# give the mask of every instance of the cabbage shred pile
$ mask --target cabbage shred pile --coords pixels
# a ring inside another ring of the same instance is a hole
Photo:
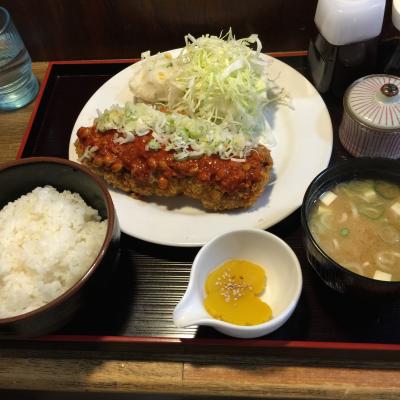
[[[272,100],[267,97],[268,82],[266,78],[267,61],[260,57],[261,43],[255,33],[248,38],[235,40],[230,31],[225,40],[214,36],[203,36],[197,39],[190,35],[186,36],[186,46],[177,58],[175,62],[178,73],[174,79],[174,84],[185,93],[182,99],[171,99],[169,106],[171,110],[212,121],[216,123],[236,125],[236,130],[253,131],[257,130],[257,125],[264,121],[263,109]],[[250,44],[256,44],[256,51],[250,48]]]
[[[255,34],[237,41],[230,30],[225,36],[215,36],[205,35],[195,39],[191,34],[185,37],[185,46],[176,58],[166,57],[164,53],[150,56],[148,52],[143,55],[143,64],[152,74],[163,78],[161,85],[167,85],[167,96],[160,100],[156,99],[150,104],[144,104],[142,99],[136,98],[122,107],[116,106],[99,114],[96,121],[98,130],[115,129],[121,134],[114,139],[118,142],[123,143],[131,141],[133,136],[152,131],[154,139],[150,148],[157,149],[163,145],[168,150],[173,150],[177,159],[215,154],[224,159],[243,159],[262,141],[268,141],[271,133],[265,118],[265,113],[272,103],[288,103],[289,96],[286,91],[278,86],[273,79],[268,77],[268,60],[261,55],[261,42]]]

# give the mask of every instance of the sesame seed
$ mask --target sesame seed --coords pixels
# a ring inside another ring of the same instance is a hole
[[[252,290],[252,286],[243,282],[244,281],[244,277],[240,275],[240,276],[233,275],[229,269],[222,274],[221,278],[218,278],[215,285],[220,287],[220,295],[224,298],[225,302],[229,302],[233,299],[235,301],[239,300],[243,296],[250,290]]]

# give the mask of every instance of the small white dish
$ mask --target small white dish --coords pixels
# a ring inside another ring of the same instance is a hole
[[[263,336],[276,330],[284,324],[292,314],[296,307],[302,290],[302,271],[298,260],[294,252],[283,240],[268,232],[258,229],[244,229],[229,232],[214,238],[200,249],[193,263],[189,282],[186,292],[175,308],[173,315],[174,324],[178,327],[186,327],[194,325],[205,325],[210,326],[227,335],[239,338],[253,338]],[[226,322],[213,318],[206,310],[203,304],[205,296],[205,282],[209,273],[228,259],[244,259],[265,267],[267,279],[266,288],[261,297],[272,309],[272,319],[264,323],[252,326],[242,326]]]

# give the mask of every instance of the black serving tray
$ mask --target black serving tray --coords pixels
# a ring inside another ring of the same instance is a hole
[[[238,340],[229,338],[211,328],[204,327],[176,328],[172,320],[172,312],[185,290],[188,282],[191,264],[199,248],[182,248],[152,244],[123,234],[121,240],[121,260],[113,281],[101,298],[93,299],[93,304],[83,311],[68,325],[53,335],[40,338],[39,341],[72,341],[92,343],[151,343],[185,345],[210,343],[222,346],[226,344],[252,348],[275,347],[375,349],[400,350],[400,302],[384,305],[355,302],[337,294],[323,284],[315,275],[305,256],[302,239],[299,209],[283,221],[268,230],[288,243],[298,256],[303,271],[304,285],[301,297],[294,314],[284,326],[270,335],[255,340]],[[60,62],[50,63],[41,89],[40,96],[21,145],[18,157],[47,156],[68,157],[68,148],[71,131],[80,111],[94,92],[112,76],[130,64],[135,60],[107,60],[101,61]],[[324,98],[331,115],[334,131],[334,143],[331,163],[350,157],[343,149],[337,139],[337,130],[342,111],[341,98],[331,95]],[[307,59],[305,53],[279,55],[281,59],[307,77]],[[308,159],[305,153],[304,162]]]

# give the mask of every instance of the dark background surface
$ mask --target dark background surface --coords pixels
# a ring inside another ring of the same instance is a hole
[[[216,34],[231,28],[238,38],[247,36],[252,33],[258,33],[265,52],[306,50],[310,39],[315,33],[314,18],[317,0],[148,0],[3,0],[0,4],[8,9],[31,55],[33,61],[89,59],[131,58],[139,57],[142,52],[150,49],[154,52],[182,47],[184,35],[190,33],[196,36],[207,33]],[[381,38],[391,37],[397,33],[391,22],[391,11],[392,1],[387,0],[386,17]]]

